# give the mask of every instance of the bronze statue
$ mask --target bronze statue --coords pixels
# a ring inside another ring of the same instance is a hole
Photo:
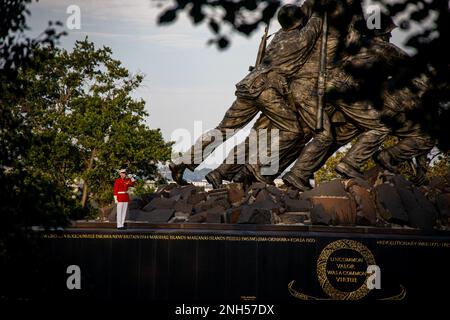
[[[308,57],[322,28],[322,20],[318,14],[313,11],[314,0],[307,0],[303,12],[299,7],[292,5],[283,6],[278,15],[283,27],[280,31],[276,33],[266,50],[262,63],[254,68],[243,80],[236,85],[236,100],[226,113],[222,121],[216,128],[222,135],[222,139],[226,138],[227,129],[241,129],[251,121],[259,111],[270,121],[271,127],[279,129],[281,136],[288,135],[290,139],[283,139],[293,141],[303,137],[303,131],[300,127],[298,116],[295,108],[285,98],[288,87],[288,79],[298,71]],[[181,185],[186,183],[183,179],[183,173],[186,168],[193,170],[209,155],[205,150],[213,141],[208,138],[208,133],[200,138],[187,154],[188,163],[171,164],[172,178]],[[214,146],[207,149],[210,154],[213,150]],[[195,150],[201,150],[201,154],[196,153]]]
[[[395,172],[397,163],[416,157],[423,166],[425,156],[433,146],[432,138],[424,134],[419,124],[406,118],[406,112],[416,107],[425,86],[423,81],[414,78],[413,85],[392,91],[388,89],[389,79],[396,65],[407,58],[407,54],[388,42],[393,25],[392,21],[381,30],[371,33],[360,26],[364,20],[360,3],[351,1],[335,2],[337,6],[327,13],[323,10],[326,6],[314,7],[314,0],[309,0],[300,8],[293,5],[286,5],[280,9],[278,16],[282,29],[276,33],[266,50],[263,49],[268,36],[264,36],[258,54],[256,66],[236,87],[237,98],[217,128],[225,138],[225,129],[242,129],[260,110],[262,114],[255,125],[254,129],[265,129],[276,128],[280,130],[280,164],[278,172],[270,176],[262,176],[260,163],[232,164],[223,164],[208,174],[206,178],[216,189],[223,180],[270,182],[288,167],[293,160],[298,157],[294,166],[283,178],[285,184],[303,191],[310,189],[309,180],[312,176],[338,148],[357,138],[355,142],[336,169],[343,177],[362,177],[359,167],[372,156],[385,169]],[[351,70],[364,67],[373,68],[378,64],[382,72],[375,75],[382,90],[381,109],[363,99],[349,100],[335,88],[357,95],[364,84]],[[195,144],[191,149],[188,163],[171,164],[172,176],[176,182],[184,184],[182,177],[185,168],[194,169],[207,155],[202,152],[213,142],[200,139],[195,143],[200,145],[201,155],[195,155]],[[389,134],[400,137],[399,143],[385,150],[378,149]],[[388,125],[385,119],[397,119],[397,126]],[[235,149],[230,156],[239,157]],[[324,0],[321,5],[333,2]]]
[[[359,169],[362,164],[378,151],[379,147],[389,133],[401,139],[397,145],[378,153],[375,158],[384,168],[391,170],[395,167],[390,162],[397,163],[414,157],[418,157],[429,152],[433,146],[431,138],[425,135],[418,124],[406,119],[405,110],[415,108],[420,97],[407,87],[393,92],[383,91],[384,106],[381,111],[372,106],[368,101],[361,100],[349,103],[338,99],[326,102],[329,104],[327,116],[332,118],[336,110],[341,112],[349,123],[353,124],[354,128],[347,126],[347,133],[337,132],[326,123],[322,130],[316,134],[313,140],[302,151],[296,164],[283,178],[285,183],[301,190],[309,189],[308,178],[323,165],[327,158],[326,155],[334,154],[333,144],[339,147],[340,143],[335,143],[336,134],[347,136],[350,140],[357,137],[356,141],[340,163],[336,166],[336,170],[345,177],[363,177]],[[351,92],[357,92],[359,83],[353,78],[351,73],[346,72],[348,65],[369,65],[380,61],[389,69],[389,65],[397,63],[400,59],[405,59],[406,55],[393,45],[375,37],[371,37],[359,51],[350,57],[344,57],[341,63],[331,65],[328,71],[327,84],[329,88],[345,88]],[[313,97],[304,97],[303,90],[309,85],[303,76],[299,81],[294,80],[292,84],[297,87],[292,90],[298,94],[297,101],[300,101],[300,113],[312,129],[314,125],[314,114],[318,108],[309,104],[315,103]],[[388,117],[401,118],[399,127],[395,128],[386,125],[382,118]],[[331,27],[330,38],[332,47],[330,50],[333,54],[334,41],[339,41],[337,30]],[[386,80],[390,74],[385,74]],[[365,75],[370,77],[370,73]]]

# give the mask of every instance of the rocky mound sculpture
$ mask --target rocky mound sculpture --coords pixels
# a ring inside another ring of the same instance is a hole
[[[241,184],[234,183],[226,184],[222,188],[206,192],[204,188],[191,185],[183,186],[172,184],[161,186],[157,192],[133,199],[130,204],[127,220],[154,223],[208,223],[255,224],[323,225],[396,227],[403,226],[428,230],[437,229],[450,229],[450,177],[435,177],[428,186],[418,188],[401,176],[381,172],[369,179],[338,179],[320,184],[312,190],[301,193],[291,189],[284,189],[262,183],[255,183],[245,190]],[[115,221],[115,207],[111,206],[108,210],[104,210],[104,218],[110,221]]]

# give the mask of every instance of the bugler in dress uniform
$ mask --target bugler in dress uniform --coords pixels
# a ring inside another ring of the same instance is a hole
[[[126,178],[126,170],[124,169],[119,170],[120,178],[116,179],[114,185],[114,198],[117,205],[117,229],[125,229],[124,225],[125,219],[127,212],[129,199],[128,190],[129,187],[134,186],[135,183],[133,179]]]

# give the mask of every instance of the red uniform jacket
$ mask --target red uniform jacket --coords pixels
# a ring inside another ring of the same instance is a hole
[[[129,187],[134,185],[134,182],[127,178],[123,179],[119,178],[115,180],[114,187],[114,196],[117,196],[117,201],[120,202],[129,202],[129,196],[127,192],[127,191]]]

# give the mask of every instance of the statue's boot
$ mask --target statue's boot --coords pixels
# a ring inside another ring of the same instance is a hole
[[[258,165],[246,165],[246,169],[250,172],[254,179],[255,180],[258,182],[262,182],[268,184],[273,184],[273,180],[268,176],[267,177],[262,175],[261,172],[261,167]]]
[[[245,191],[246,190],[251,186],[251,185],[254,181],[254,179],[253,175],[249,171],[246,166],[243,166],[243,168],[233,176],[232,181],[236,183],[242,183]]]
[[[312,189],[312,188],[309,182],[295,175],[291,172],[287,172],[282,178],[283,181],[285,185],[295,188],[301,191],[306,191]]]
[[[374,154],[373,158],[375,162],[383,168],[395,174],[399,174],[399,170],[393,162],[393,160],[389,153],[389,152],[383,150]]]
[[[335,167],[335,171],[345,178],[358,178],[365,179],[362,173],[357,169],[350,165],[345,162],[339,162]]]
[[[177,184],[182,185],[188,185],[188,183],[187,181],[183,179],[183,175],[186,168],[187,168],[185,164],[182,163],[180,164],[169,163],[169,168],[171,171],[172,178]]]
[[[219,189],[222,184],[222,175],[216,170],[211,170],[205,177],[205,178],[213,187],[213,189]]]

